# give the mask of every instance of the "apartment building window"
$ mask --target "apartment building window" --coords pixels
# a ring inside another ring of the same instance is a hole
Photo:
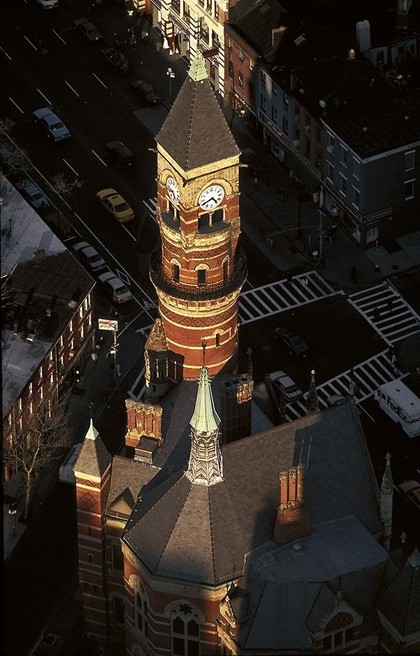
[[[262,93],[260,96],[260,102],[261,108],[265,113],[266,107],[266,98]]]
[[[217,3],[215,3],[214,10],[214,15],[216,20],[218,21],[219,17],[219,7]]]
[[[347,191],[347,180],[344,176],[340,174],[340,192],[345,195],[346,195]]]
[[[405,182],[404,181],[404,186],[405,200],[413,199],[415,197],[414,190],[414,186],[415,180],[410,180]]]
[[[206,41],[207,44],[209,41],[209,28],[207,24],[204,19],[201,19],[201,35],[202,39]]]
[[[305,124],[304,128],[306,132],[310,133],[311,129],[311,120],[309,116],[307,115],[305,115]]]
[[[354,187],[353,188],[353,204],[359,207],[360,201],[360,193],[358,189]]]
[[[321,166],[321,154],[319,150],[320,149],[315,149],[315,156],[316,162],[315,160],[315,165],[319,170]]]
[[[171,5],[172,9],[176,11],[179,15],[180,13],[180,0],[172,0],[172,4]]]
[[[311,150],[311,143],[309,139],[307,138],[305,138],[305,155],[309,158],[310,158]]]
[[[244,61],[244,53],[242,49],[239,49],[238,56],[240,61]]]
[[[319,143],[321,140],[321,128],[318,126],[316,126],[316,139]]]
[[[251,71],[254,70],[255,66],[255,62],[251,59],[249,61],[249,68]]]
[[[329,180],[333,181],[334,179],[334,167],[329,161],[327,164],[327,176]]]
[[[207,0],[206,3],[206,9],[208,13],[212,13],[212,0]]]
[[[283,117],[282,123],[282,127],[283,131],[287,136],[288,134],[288,119],[285,117]]]
[[[238,74],[238,83],[240,88],[243,88],[243,74],[244,73],[240,72]]]
[[[295,141],[296,139],[299,143],[300,141],[300,131],[299,129],[295,127],[294,131]]]
[[[228,38],[228,49],[231,50],[233,49],[232,41],[231,38]]]
[[[190,20],[190,10],[189,6],[185,3],[184,2],[183,9],[183,16],[185,21],[189,24]]]
[[[385,62],[384,51],[378,51],[376,54],[376,64],[378,67],[382,67],[383,66]]]
[[[405,166],[405,171],[413,170],[415,167],[415,151],[409,151],[404,154]]]
[[[277,123],[277,109],[273,104],[272,106],[272,118],[273,122]]]
[[[217,33],[213,30],[212,31],[212,43],[213,47],[215,47],[219,48],[220,46],[219,38]]]
[[[199,0],[199,5],[204,8],[204,0]],[[172,5],[173,7],[173,2]]]
[[[353,161],[353,172],[354,176],[358,179],[360,179],[360,161],[359,161],[355,159]]]
[[[348,150],[343,146],[341,146],[341,163],[347,166],[348,160]]]
[[[260,74],[261,83],[265,86],[266,84],[266,73],[263,71],[261,71]]]
[[[334,154],[335,146],[335,141],[334,137],[330,134],[328,132],[328,139],[327,150],[330,154]]]
[[[300,107],[296,105],[295,104],[294,115],[296,120],[300,120]]]
[[[234,78],[234,68],[233,63],[234,62],[230,61],[228,63],[228,73],[229,77]]]

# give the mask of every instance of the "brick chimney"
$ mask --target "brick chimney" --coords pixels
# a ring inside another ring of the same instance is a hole
[[[162,419],[162,410],[161,406],[127,399],[125,403],[127,412],[127,433],[125,439],[126,447],[136,447],[142,436],[152,438],[160,443],[162,442],[162,429],[161,425]]]
[[[310,535],[310,523],[307,509],[304,503],[304,479],[305,465],[301,463],[296,467],[292,467],[287,470],[282,470],[279,475],[280,497],[280,501],[273,533],[273,540],[277,546],[282,546],[297,539]]]

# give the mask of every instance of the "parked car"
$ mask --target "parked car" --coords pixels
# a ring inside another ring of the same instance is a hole
[[[120,304],[132,300],[133,296],[131,292],[116,274],[109,270],[97,276],[106,295],[108,295],[114,303]]]
[[[37,4],[41,5],[44,8],[50,9],[58,6],[58,0],[36,0]]]
[[[15,183],[15,187],[19,190],[24,198],[31,204],[33,208],[38,209],[50,206],[48,200],[34,182],[27,178],[23,179],[19,180]]]
[[[68,454],[63,463],[60,467],[59,472],[59,482],[75,485],[75,477],[73,468],[76,462],[84,442],[79,443],[71,447]]]
[[[106,156],[110,162],[118,167],[118,168],[131,166],[136,164],[137,160],[136,156],[132,153],[130,149],[121,141],[116,140],[108,143],[105,146],[105,150]]]
[[[285,397],[287,402],[293,401],[303,396],[303,392],[289,376],[282,370],[275,372],[268,375],[271,381],[272,386],[278,400],[280,397],[281,389],[283,385]]]
[[[287,327],[277,327],[274,331],[275,338],[281,340],[286,345],[289,350],[289,355],[293,355],[302,357],[306,357],[309,352],[309,348],[305,341],[299,336],[291,329]]]
[[[415,480],[409,480],[401,483],[398,487],[399,490],[407,502],[412,505],[420,511],[420,483]]]
[[[151,84],[141,79],[134,80],[130,83],[132,91],[144,104],[151,106],[161,103],[161,98],[155,91]]]
[[[97,272],[101,270],[106,267],[106,263],[96,250],[85,241],[80,241],[82,242],[77,242],[70,247],[76,254],[82,263],[86,266],[91,269],[92,272]]]
[[[120,194],[118,194],[116,190],[111,188],[107,188],[99,191],[96,195],[100,202],[111,215],[120,222],[126,222],[134,219],[135,217],[133,210]]]
[[[103,36],[101,33],[92,22],[85,18],[80,18],[73,21],[73,25],[75,29],[79,30],[90,42],[97,42],[103,40]]]
[[[41,126],[46,132],[48,137],[55,142],[58,142],[67,139],[71,137],[71,133],[68,129],[58,117],[52,107],[45,107],[34,111],[32,115],[34,122]]]
[[[102,49],[101,52],[106,62],[113,68],[114,72],[130,72],[130,65],[126,56],[114,47],[107,47],[109,48]]]

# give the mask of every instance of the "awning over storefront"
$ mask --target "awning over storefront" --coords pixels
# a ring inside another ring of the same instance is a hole
[[[309,169],[305,165],[292,151],[285,151],[284,164],[300,178],[304,184],[311,192],[315,192],[320,188],[321,182],[320,178],[316,177],[314,173]]]

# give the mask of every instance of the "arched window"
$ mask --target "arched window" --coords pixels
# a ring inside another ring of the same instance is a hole
[[[172,611],[171,616],[171,630],[172,656],[199,656],[200,652],[200,627],[198,614],[194,612],[192,607],[187,604],[180,604],[180,606]]]
[[[215,343],[216,347],[219,347],[220,345],[220,333],[216,333],[215,339]]]
[[[178,264],[174,263],[172,265],[172,277],[175,282],[179,282],[180,276],[180,268]]]
[[[226,282],[227,282],[229,274],[229,262],[227,258],[223,261],[223,281]]]
[[[148,611],[146,598],[144,593],[144,589],[136,592],[135,603],[136,627],[147,639],[148,635]]]
[[[354,641],[354,622],[353,617],[348,613],[342,612],[336,614],[328,623],[324,630],[323,646],[325,651],[330,651],[334,653],[343,648],[348,643]]]

